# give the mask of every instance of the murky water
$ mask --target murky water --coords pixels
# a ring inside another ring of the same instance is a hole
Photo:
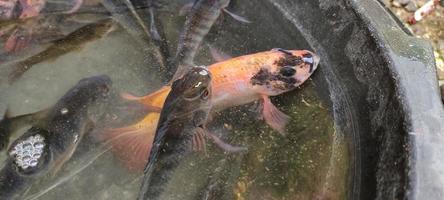
[[[216,193],[218,199],[345,199],[347,193],[349,157],[348,143],[341,133],[336,131],[332,115],[328,108],[328,101],[320,90],[323,81],[322,72],[317,71],[312,79],[298,89],[271,99],[280,109],[291,117],[287,133],[282,135],[274,131],[258,118],[258,113],[252,110],[253,105],[246,105],[226,110],[216,117],[208,127],[231,144],[248,147],[248,151],[235,154],[225,154],[208,142],[207,154],[199,154],[192,158],[191,165],[181,166],[176,176],[168,187],[162,199],[199,199],[203,193]],[[159,77],[158,65],[142,46],[120,27],[115,31],[104,37],[89,43],[84,48],[33,66],[22,78],[7,89],[1,99],[3,108],[8,105],[10,112],[15,115],[34,112],[51,106],[71,87],[80,79],[94,75],[105,74],[111,76],[115,91],[126,91],[141,95],[154,91],[163,85]],[[73,157],[56,177],[48,176],[36,183],[26,194],[28,199],[135,199],[139,189],[142,174],[128,171],[105,145],[86,142],[80,146]],[[210,64],[214,62],[210,56],[207,43],[223,51],[234,56],[269,50],[276,47],[291,49],[304,49],[308,46],[300,39],[293,39],[300,36],[298,32],[289,28],[284,20],[274,17],[265,20],[254,15],[252,10],[265,9],[260,4],[255,8],[245,8],[240,5],[232,10],[249,18],[254,22],[248,25],[237,22],[225,15],[217,22],[206,39],[195,62],[199,64]],[[174,12],[166,11],[161,14],[172,49],[176,47],[177,40],[184,18],[176,16]],[[126,113],[130,117],[138,113]],[[272,21],[282,21],[281,25]],[[272,33],[266,30],[279,30]],[[170,9],[177,9],[175,4]]]

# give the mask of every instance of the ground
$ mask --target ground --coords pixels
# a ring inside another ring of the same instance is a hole
[[[409,25],[407,22],[408,17],[413,15],[413,11],[425,4],[429,0],[384,0],[384,2],[392,11],[395,15],[399,17],[404,24],[413,32],[415,36],[429,40],[433,46],[436,64],[438,75],[440,82],[444,83],[444,6],[438,6],[436,10],[422,20],[417,23],[413,25]]]

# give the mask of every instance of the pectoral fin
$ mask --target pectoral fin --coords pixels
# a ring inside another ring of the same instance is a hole
[[[284,134],[286,125],[287,124],[289,120],[289,116],[286,115],[273,105],[269,98],[269,97],[264,95],[262,98],[263,100],[263,113],[262,113],[266,123],[272,127],[273,129],[278,131],[279,133]]]
[[[244,17],[238,15],[231,12],[226,9],[223,9],[224,12],[228,14],[236,20],[244,23],[251,23],[251,21]]]
[[[111,146],[112,150],[115,154],[124,164],[130,171],[138,172],[142,171],[146,164],[148,160],[148,156],[151,150],[152,145],[160,113],[150,113],[141,121],[135,124],[126,127],[120,128],[110,129],[103,132],[96,136],[96,140],[101,141]]]
[[[201,152],[205,152],[203,153],[206,154],[206,143],[205,134],[205,130],[199,128],[193,136],[192,141],[192,147],[193,151]]]
[[[244,151],[246,151],[249,149],[246,147],[238,146],[234,146],[225,142],[217,136],[212,133],[207,131],[206,134],[210,138],[212,139],[213,143],[217,145],[218,147],[226,152],[232,153],[236,153]]]

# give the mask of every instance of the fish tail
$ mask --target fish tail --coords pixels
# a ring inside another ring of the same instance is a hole
[[[96,139],[102,141],[111,146],[111,149],[116,157],[127,167],[129,171],[137,172],[141,172],[145,166],[148,160],[148,156],[152,145],[154,134],[155,129],[157,124],[146,122],[146,120],[143,120],[135,124],[125,127],[119,128],[109,129],[99,134]]]
[[[162,107],[163,103],[164,100],[162,101],[156,102],[156,100],[160,99],[166,99],[167,94],[168,96],[169,91],[167,87],[164,87],[154,92],[144,96],[138,96],[131,94],[127,92],[122,92],[120,95],[122,98],[131,101],[136,101],[140,103],[141,104],[151,107]]]

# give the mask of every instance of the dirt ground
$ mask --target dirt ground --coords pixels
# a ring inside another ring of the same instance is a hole
[[[409,25],[407,22],[408,17],[413,15],[413,11],[425,4],[429,0],[385,0],[384,2],[405,24],[417,37],[423,38],[429,40],[433,46],[434,50],[434,54],[440,82],[444,80],[444,6],[438,5],[437,9],[432,13],[426,17],[422,20],[413,25]]]

